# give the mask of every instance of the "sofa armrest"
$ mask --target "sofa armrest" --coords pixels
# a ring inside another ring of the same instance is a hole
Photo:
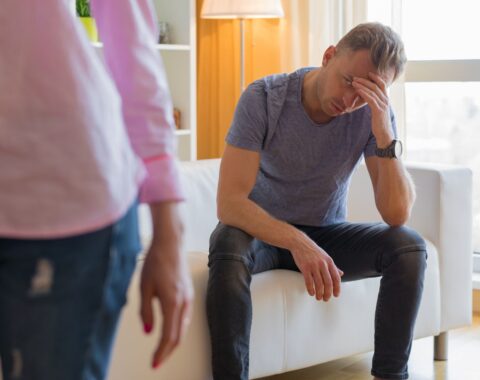
[[[441,306],[441,331],[471,323],[472,307],[472,266],[473,254],[472,236],[473,214],[472,191],[472,173],[468,168],[440,165],[412,164],[407,166],[416,185],[417,193],[417,199],[409,225],[423,233],[425,237],[432,241],[438,250],[439,258]]]
[[[472,193],[472,173],[468,168],[448,165],[432,164],[407,163],[406,167],[412,177],[416,187],[417,198],[408,225],[416,230],[423,236],[434,244],[438,252],[439,260],[441,307],[441,331],[471,323],[472,293],[472,221],[473,216]],[[360,166],[352,179],[349,202],[349,221],[361,221],[382,220],[376,209],[371,182],[365,164]]]

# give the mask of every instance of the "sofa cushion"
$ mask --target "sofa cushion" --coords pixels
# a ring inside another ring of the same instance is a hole
[[[253,318],[251,340],[250,371],[252,379],[305,367],[357,353],[373,350],[374,324],[374,314],[379,286],[380,278],[371,278],[342,284],[341,296],[326,303],[317,301],[306,293],[303,279],[300,273],[284,270],[276,270],[253,275],[252,286]],[[440,308],[438,254],[432,243],[427,241],[428,258],[424,293],[414,334],[416,338],[434,335],[440,333]],[[188,257],[195,282],[198,312],[195,329],[208,330],[206,318],[203,311],[208,274],[207,261],[208,256],[206,252],[191,252]],[[199,346],[192,348],[192,352],[201,352],[201,359],[197,364],[209,362],[209,348]]]

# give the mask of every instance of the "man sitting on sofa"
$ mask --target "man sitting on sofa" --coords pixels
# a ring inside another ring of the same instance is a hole
[[[266,77],[251,84],[242,95],[226,140],[227,145],[222,159],[218,193],[218,214],[220,221],[211,236],[209,262],[210,269],[207,296],[207,313],[211,337],[214,380],[247,380],[249,364],[249,338],[252,316],[250,289],[251,275],[273,269],[288,269],[302,272],[308,293],[320,301],[340,296],[341,281],[349,281],[382,275],[375,316],[375,349],[371,373],[377,379],[408,379],[407,364],[410,352],[414,326],[422,294],[426,257],[425,243],[418,233],[402,225],[408,220],[415,197],[413,184],[400,159],[401,143],[396,138],[395,118],[389,104],[387,89],[403,70],[406,60],[403,45],[398,35],[389,28],[377,23],[366,23],[355,27],[334,46],[330,46],[324,53],[321,67],[300,69],[292,73]],[[376,205],[385,223],[346,223],[346,199],[351,175],[363,156],[372,181]]]

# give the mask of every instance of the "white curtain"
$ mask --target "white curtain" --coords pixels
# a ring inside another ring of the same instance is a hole
[[[342,36],[359,23],[366,22],[368,17],[368,0],[282,0],[286,16],[282,23],[282,31],[285,42],[285,48],[282,52],[283,67],[289,72],[304,66],[320,66],[324,51],[328,46],[336,44]],[[375,9],[381,9],[381,14],[373,15],[377,20],[387,24],[401,34],[401,16],[402,0],[376,0]],[[403,74],[390,88],[390,97],[393,107],[396,111],[397,125],[400,139],[405,140],[405,90]]]
[[[319,66],[326,48],[337,43],[340,38],[354,26],[367,20],[367,0],[283,0],[283,4],[286,15],[283,28],[284,38],[290,48],[285,50],[284,63],[291,71],[302,66]]]

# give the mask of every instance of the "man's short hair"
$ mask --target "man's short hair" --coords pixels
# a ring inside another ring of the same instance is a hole
[[[369,50],[371,59],[374,66],[382,73],[391,68],[395,69],[394,80],[403,72],[407,58],[406,57],[403,43],[399,35],[389,27],[377,22],[370,22],[357,25],[352,29],[337,43],[336,48],[338,52],[349,50],[353,52],[360,50]]]

